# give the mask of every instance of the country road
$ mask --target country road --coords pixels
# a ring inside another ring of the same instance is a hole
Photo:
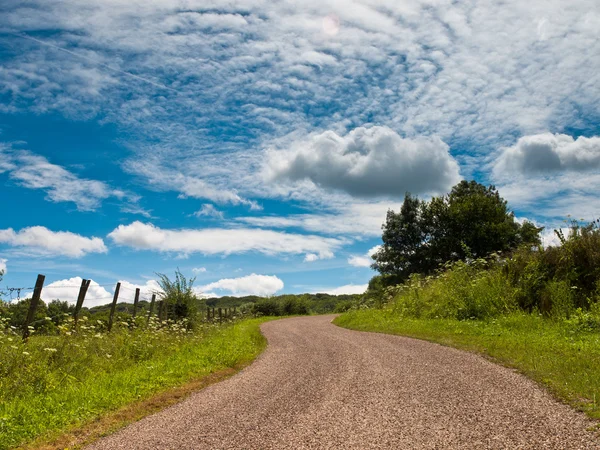
[[[266,323],[261,327],[269,343],[268,348],[256,362],[235,376],[196,393],[183,402],[142,420],[94,444],[92,449],[422,449],[599,449],[600,442],[588,429],[592,424],[584,416],[557,402],[532,382],[511,370],[495,365],[478,356],[427,342],[394,336],[345,330],[330,323],[333,315],[285,319]]]

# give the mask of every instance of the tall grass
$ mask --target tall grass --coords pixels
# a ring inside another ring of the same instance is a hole
[[[7,449],[41,437],[51,437],[71,428],[83,425],[105,414],[169,388],[223,369],[237,366],[254,359],[266,343],[258,327],[265,319],[250,319],[222,326],[207,325],[195,331],[187,330],[185,325],[169,321],[169,326],[130,329],[125,323],[109,334],[99,333],[94,324],[84,324],[77,334],[66,331],[57,336],[32,336],[26,344],[17,335],[9,333],[0,334],[0,449]]]

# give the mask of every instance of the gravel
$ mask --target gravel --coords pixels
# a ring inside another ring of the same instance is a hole
[[[263,324],[262,329],[269,342],[268,348],[255,363],[233,377],[196,393],[183,402],[144,419],[92,445],[91,449],[423,449],[600,449],[599,437],[588,429],[595,424],[583,415],[556,401],[533,382],[511,370],[494,364],[476,355],[419,340],[389,335],[351,331],[337,327],[330,323],[334,315],[285,319]]]

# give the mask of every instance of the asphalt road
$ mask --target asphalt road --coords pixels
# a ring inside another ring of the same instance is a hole
[[[256,362],[235,376],[196,393],[183,402],[142,420],[96,443],[94,449],[434,449],[600,449],[600,441],[589,429],[592,424],[583,415],[554,400],[534,383],[511,370],[501,367],[475,355],[418,340],[394,336],[345,330],[330,324],[333,315],[280,320],[263,324],[262,329],[269,342],[268,348]]]

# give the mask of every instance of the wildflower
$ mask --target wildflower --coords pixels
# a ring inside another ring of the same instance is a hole
[[[110,359],[112,356],[111,354],[106,354],[106,357]]]
[[[30,353],[25,351],[21,353],[24,355],[27,356],[31,355],[30,354]]]
[[[16,349],[14,350],[18,349],[18,347],[13,345],[13,346],[10,347],[14,349]]]
[[[45,348],[42,350],[47,351],[51,353],[53,353],[57,352],[57,349],[53,348]]]

